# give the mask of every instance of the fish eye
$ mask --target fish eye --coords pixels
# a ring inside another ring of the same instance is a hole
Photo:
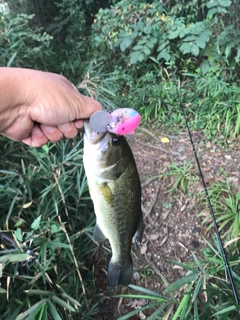
[[[112,145],[117,146],[120,144],[121,140],[121,138],[119,137],[113,137],[112,140]]]

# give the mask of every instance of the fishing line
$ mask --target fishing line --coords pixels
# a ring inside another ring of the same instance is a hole
[[[188,121],[184,107],[182,101],[179,89],[178,88],[176,76],[174,71],[173,70],[172,66],[171,66],[173,77],[175,87],[176,85],[176,90],[179,101],[180,108],[185,121],[185,123],[188,133],[192,147],[193,152],[195,156],[195,160],[196,160],[200,176],[204,189],[211,215],[215,229],[217,239],[222,256],[224,260],[225,268],[227,272],[229,280],[231,284],[233,294],[237,305],[239,305],[239,300],[237,292],[233,278],[232,273],[223,245],[218,227],[215,216],[210,199],[207,188],[201,168],[199,159],[196,150],[191,131],[189,126]],[[238,310],[239,315],[240,314],[240,310]]]

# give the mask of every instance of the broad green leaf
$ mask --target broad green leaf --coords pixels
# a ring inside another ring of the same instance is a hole
[[[192,52],[191,51],[191,45],[188,43],[184,43],[180,46],[179,50],[180,48],[180,52],[181,50],[184,54]]]
[[[154,43],[149,40],[146,44],[147,45],[143,48],[147,48],[149,51],[149,49],[153,49],[155,45]]]
[[[168,38],[170,39],[174,39],[178,37],[180,32],[180,29],[176,29],[175,31],[169,31],[169,35]]]
[[[137,45],[133,47],[133,50],[137,51],[141,51],[142,50],[144,46],[142,45],[138,45],[137,43]]]
[[[139,51],[135,51],[137,52],[132,52],[130,55],[130,64],[134,64],[138,62],[139,61],[138,57],[139,59]]]
[[[150,41],[155,45],[157,43],[158,39],[157,37],[153,36],[150,38]]]
[[[201,48],[204,49],[206,45],[206,43],[201,37],[197,37],[196,41],[196,45]]]
[[[139,43],[136,44],[140,45],[144,45],[147,43],[145,42],[149,42],[148,41],[147,37],[144,38],[137,42]]]
[[[181,30],[179,34],[179,37],[182,38],[187,34],[189,33],[189,32],[188,28],[185,28],[181,29]]]
[[[51,224],[51,233],[53,234],[58,232],[62,229],[61,228],[58,224],[53,223],[55,224]]]
[[[199,39],[200,39],[205,42],[208,42],[210,38],[210,35],[213,33],[209,30],[205,30],[204,32],[199,35]]]
[[[165,61],[169,61],[171,58],[170,54],[166,51],[163,51],[159,53],[157,57],[157,60],[164,59]]]
[[[159,45],[157,49],[157,52],[159,52],[163,50],[169,43],[169,41],[165,41]]]
[[[22,234],[22,230],[20,228],[16,228],[18,229],[14,231],[14,234],[18,240],[22,242],[23,241]]]
[[[227,7],[229,7],[231,5],[232,1],[228,0],[220,0],[220,6]]]
[[[150,55],[151,51],[148,47],[144,47],[143,50],[143,51],[148,57]]]
[[[138,57],[139,61],[139,62],[143,61],[145,57],[142,53],[139,53],[139,59]]]
[[[35,219],[31,225],[31,227],[33,230],[37,230],[39,227],[41,219],[41,214],[39,217]]]
[[[194,44],[193,46],[192,44],[191,52],[194,56],[198,56],[199,54],[199,47],[198,46]]]
[[[196,39],[196,36],[195,35],[191,35],[189,36],[188,36],[185,38],[184,39],[185,43],[186,42],[194,41],[195,43]]]
[[[132,39],[129,35],[128,37],[125,37],[121,43],[120,46],[121,51],[123,51],[123,52],[131,45],[133,40]]]
[[[219,2],[215,0],[211,0],[206,3],[207,8],[217,7],[219,4]]]

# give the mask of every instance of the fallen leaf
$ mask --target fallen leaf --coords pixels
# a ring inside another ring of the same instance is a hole
[[[32,205],[32,201],[30,202],[29,202],[23,205],[24,210],[25,209],[31,206]]]
[[[139,300],[134,299],[133,301],[132,299],[129,303],[125,303],[127,304],[125,305],[136,309],[147,304],[147,300],[145,299],[137,299]]]
[[[140,251],[141,255],[145,255],[147,251],[147,242],[149,241],[147,241],[143,243],[140,249]]]
[[[157,240],[159,238],[160,234],[149,234],[151,235],[147,235],[147,238],[150,240]]]
[[[168,237],[168,234],[162,241],[160,244],[161,247],[166,241]]]
[[[169,143],[170,141],[167,137],[163,137],[162,139],[161,137],[161,142],[164,143]]]
[[[187,205],[188,204],[184,204],[180,209],[180,212],[183,212],[185,209]]]

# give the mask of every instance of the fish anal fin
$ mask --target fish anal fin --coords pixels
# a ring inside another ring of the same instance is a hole
[[[106,237],[99,226],[97,222],[96,223],[94,230],[93,237],[94,241],[98,242],[102,241],[106,239]]]
[[[121,265],[116,263],[113,263],[111,259],[109,264],[107,278],[107,285],[111,287],[117,287],[118,285],[127,286],[129,285],[131,281],[133,268],[133,263],[131,259],[128,264],[124,266]]]

